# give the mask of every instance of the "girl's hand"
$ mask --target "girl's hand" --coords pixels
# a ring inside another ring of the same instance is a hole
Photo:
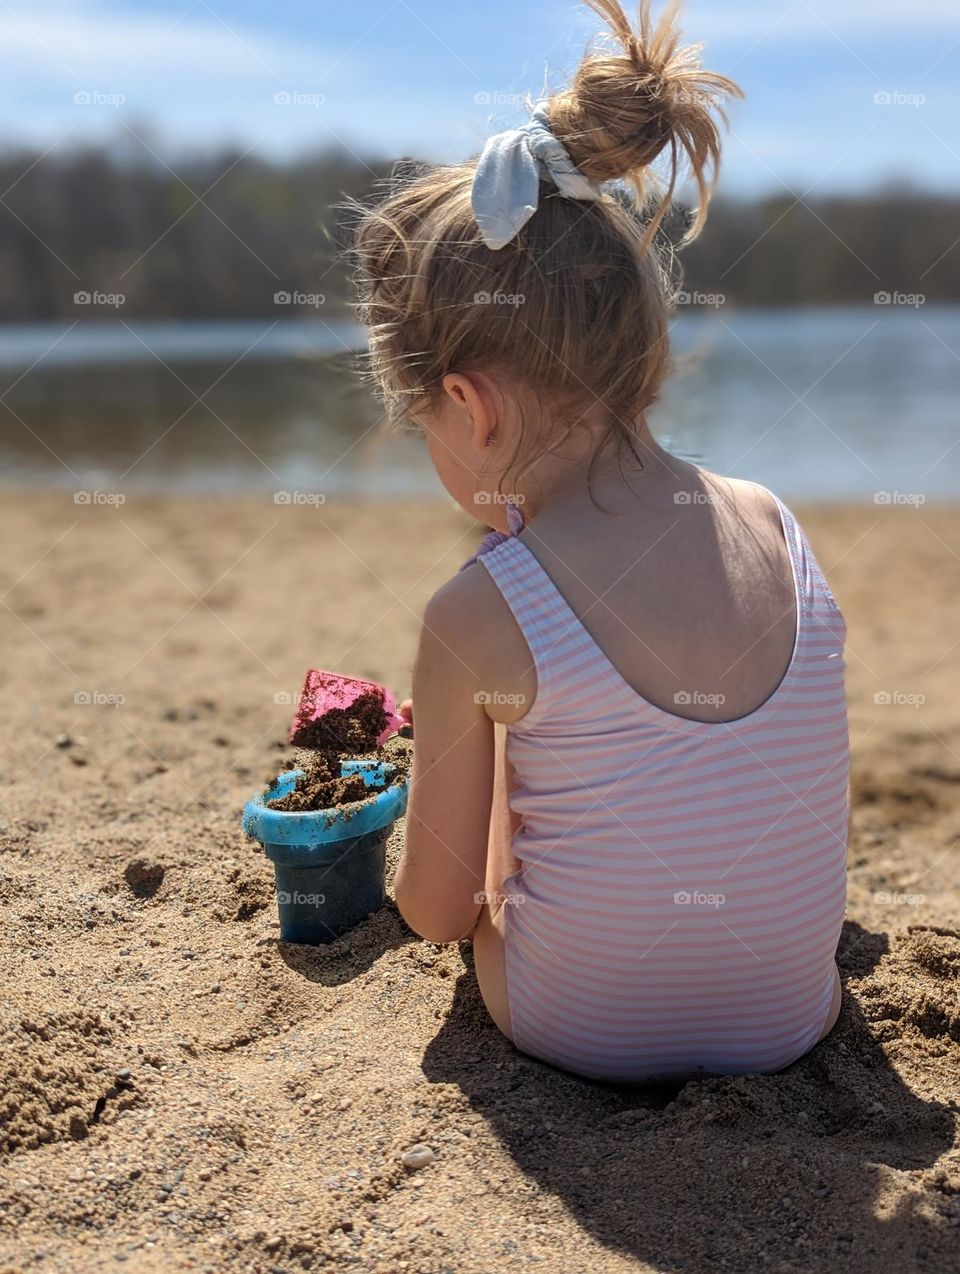
[[[400,727],[400,731],[401,737],[412,737],[413,733],[413,703],[412,698],[404,701],[398,706],[397,711],[398,715],[403,719],[406,725]]]

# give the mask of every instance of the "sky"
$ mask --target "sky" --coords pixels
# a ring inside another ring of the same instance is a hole
[[[0,46],[4,51],[0,144],[64,148],[95,138],[133,149],[145,143],[167,155],[228,144],[281,158],[339,143],[365,158],[409,154],[438,162],[457,161],[479,151],[486,136],[525,119],[524,96],[562,85],[600,21],[582,4],[549,0],[177,0],[0,0]],[[681,10],[685,41],[704,44],[704,64],[738,79],[748,98],[732,108],[720,190],[733,194],[850,192],[903,180],[930,189],[960,189],[960,11],[956,0],[689,0]]]

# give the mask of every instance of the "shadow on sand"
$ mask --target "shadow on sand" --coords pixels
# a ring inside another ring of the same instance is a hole
[[[276,947],[285,964],[307,980],[331,987],[345,985],[374,965],[387,951],[419,942],[417,938],[399,916],[394,904],[387,903],[369,919],[339,938],[332,939],[330,943],[318,946],[285,943],[276,938],[269,939],[268,945]]]
[[[889,1179],[897,1174],[927,1168],[952,1144],[956,1115],[947,1107],[911,1092],[893,1069],[880,1043],[877,1021],[898,1018],[872,976],[889,951],[887,937],[847,923],[837,953],[846,986],[841,1016],[832,1034],[795,1065],[776,1075],[701,1080],[665,1086],[609,1086],[570,1076],[518,1053],[497,1031],[486,1014],[471,967],[459,979],[452,1011],[424,1054],[424,1071],[431,1081],[456,1084],[488,1122],[527,1178],[562,1201],[584,1231],[608,1248],[666,1271],[727,1271],[944,1270],[957,1268],[957,1232],[938,1208],[948,1200],[928,1183]]]

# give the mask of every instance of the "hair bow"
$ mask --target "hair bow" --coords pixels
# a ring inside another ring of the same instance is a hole
[[[538,208],[540,179],[552,181],[563,195],[574,200],[599,201],[603,193],[600,184],[589,180],[577,169],[565,147],[551,131],[546,103],[539,103],[528,123],[488,138],[478,161],[472,189],[472,208],[483,240],[492,250],[499,250],[512,240]]]

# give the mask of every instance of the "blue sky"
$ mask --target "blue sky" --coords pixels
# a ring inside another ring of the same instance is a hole
[[[583,5],[551,0],[289,0],[44,0],[4,0],[0,6],[0,45],[6,52],[2,141],[69,147],[83,138],[116,138],[136,147],[128,127],[167,153],[226,141],[281,156],[339,141],[364,156],[412,154],[435,160],[458,160],[478,150],[485,136],[524,117],[523,95],[561,84],[599,22]],[[685,37],[705,44],[704,62],[739,79],[749,97],[732,108],[722,187],[729,192],[855,190],[904,177],[927,188],[960,188],[960,9],[954,0],[687,0],[682,14]]]

